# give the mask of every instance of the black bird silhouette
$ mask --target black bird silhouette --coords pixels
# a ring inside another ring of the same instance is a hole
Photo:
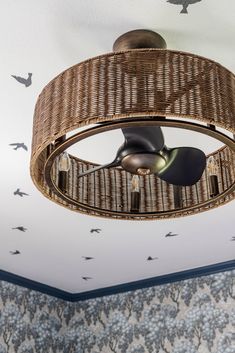
[[[81,257],[85,259],[85,260],[89,260],[94,259],[93,257],[83,256]]]
[[[171,237],[178,236],[178,234],[174,234],[171,232],[168,233],[164,236],[167,237]]]
[[[100,233],[101,229],[97,228],[98,229],[92,229],[91,228],[90,233],[95,233],[93,232],[97,233]]]
[[[93,278],[89,277],[82,277],[82,279],[86,281]]]
[[[168,0],[166,1],[172,4],[178,5],[182,5],[183,7],[183,8],[180,13],[186,14],[188,13],[187,9],[189,5],[202,1],[200,0]]]
[[[20,254],[20,251],[18,250],[14,250],[16,251],[11,251],[9,252],[13,255],[17,255]]]
[[[25,85],[25,87],[29,87],[32,83],[32,73],[28,73],[28,78],[24,78],[19,76],[11,75],[14,79],[15,79],[20,83]]]
[[[231,240],[231,241],[235,241],[235,236],[233,236]]]
[[[14,191],[14,195],[19,195],[17,196],[23,197],[25,195],[26,196],[30,196],[26,193],[19,190],[21,189],[19,188],[16,189],[18,190]]]
[[[24,232],[28,229],[22,226],[17,226],[19,227],[15,227],[11,229],[16,229],[20,231]]]
[[[150,256],[147,258],[147,261],[150,261],[158,259],[158,257],[154,257],[154,258]]]
[[[13,143],[9,144],[11,146],[15,146],[14,150],[16,150],[20,148],[22,148],[27,151],[28,150],[27,146],[23,143]]]

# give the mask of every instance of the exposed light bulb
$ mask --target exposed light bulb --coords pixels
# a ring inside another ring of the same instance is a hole
[[[138,175],[133,175],[131,182],[131,212],[139,212],[140,204],[140,187],[139,182],[140,180]]]
[[[59,157],[58,167],[59,171],[61,171],[68,172],[71,166],[71,163],[70,158],[67,152],[65,150],[64,153],[63,151]]]
[[[71,161],[69,156],[67,152],[65,152],[65,151],[61,153],[59,157],[58,166],[59,173],[58,174],[58,186],[62,191],[66,193],[67,191],[67,182],[68,172],[71,166]]]
[[[131,188],[132,186],[131,191],[134,192],[139,192],[139,176],[137,175],[133,175],[131,182]]]
[[[210,197],[214,197],[219,194],[219,190],[218,177],[219,169],[218,164],[214,157],[212,156],[210,156],[207,162],[207,166],[208,176],[209,185]]]
[[[219,171],[218,169],[218,165],[214,157],[215,156],[210,156],[207,162],[207,168],[208,174],[209,176],[216,175],[217,175]]]

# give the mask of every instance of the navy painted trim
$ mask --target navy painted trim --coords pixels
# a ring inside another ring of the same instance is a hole
[[[126,292],[159,285],[165,284],[208,275],[235,269],[235,259],[230,261],[224,262],[211,265],[183,271],[169,274],[136,281],[132,282],[104,288],[93,290],[81,293],[70,293],[26,278],[1,270],[0,271],[0,280],[6,281],[20,286],[46,294],[52,296],[56,297],[63,300],[72,302],[83,301],[89,299]]]
[[[54,297],[68,301],[71,301],[71,294],[68,292],[43,284],[42,283],[31,280],[24,277],[19,276],[12,273],[1,270],[0,271],[0,280],[4,281],[27,288],[31,290],[34,290]]]

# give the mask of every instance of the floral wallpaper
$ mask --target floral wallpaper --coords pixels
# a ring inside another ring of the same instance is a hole
[[[212,275],[120,294],[73,303],[61,300],[5,282],[0,282],[0,292],[1,296],[0,309],[0,353],[14,352],[23,353],[52,353],[56,352],[77,353],[102,353],[149,353],[153,352],[178,353],[235,353],[235,270]]]

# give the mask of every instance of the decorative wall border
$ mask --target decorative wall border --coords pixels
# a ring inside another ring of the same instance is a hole
[[[235,269],[235,259],[229,261],[182,271],[164,275],[122,284],[98,289],[80,293],[72,293],[35,281],[26,278],[0,269],[0,280],[15,284],[20,286],[46,294],[69,302],[76,302],[111,295],[159,285],[171,283],[193,278],[209,275],[215,273],[227,271]]]

